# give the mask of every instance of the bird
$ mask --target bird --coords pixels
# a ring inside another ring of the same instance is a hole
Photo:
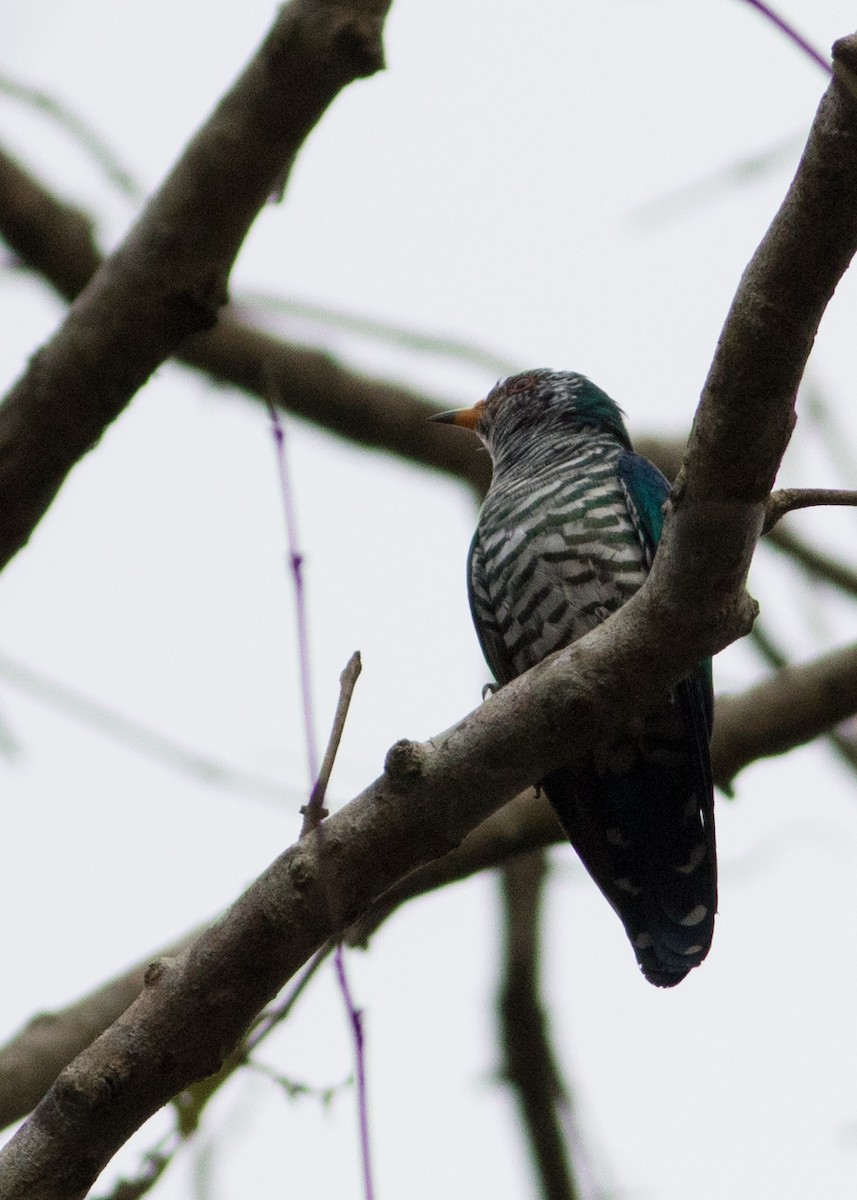
[[[468,554],[467,583],[472,618],[485,659],[500,687],[603,622],[640,588],[650,570],[661,534],[669,483],[652,463],[633,451],[620,407],[587,377],[573,372],[538,369],[510,375],[471,408],[436,414],[434,419],[476,432],[491,456],[493,471]],[[712,782],[709,751],[713,712],[711,660],[704,660],[656,706],[598,741],[586,759],[557,768],[539,782],[577,854],[623,924],[644,977],[657,987],[673,987],[705,959],[711,946],[717,902],[717,874]]]

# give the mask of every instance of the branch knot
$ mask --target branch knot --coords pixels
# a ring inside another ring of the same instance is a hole
[[[385,773],[394,784],[408,784],[423,774],[426,754],[423,744],[405,739],[400,739],[389,750],[385,758],[384,769]]]

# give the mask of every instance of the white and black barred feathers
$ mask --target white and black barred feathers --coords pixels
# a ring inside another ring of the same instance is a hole
[[[582,375],[535,370],[500,383],[473,412],[471,422],[491,452],[495,472],[471,547],[468,576],[472,616],[487,661],[500,685],[591,630],[624,603],[644,582],[659,538],[668,484],[652,465],[632,452],[619,408]],[[712,786],[708,748],[712,711],[710,663],[704,663],[650,714],[597,745],[588,761],[555,771],[541,783],[579,856],[621,919],[645,977],[658,986],[673,986],[705,958],[711,943],[717,896]]]

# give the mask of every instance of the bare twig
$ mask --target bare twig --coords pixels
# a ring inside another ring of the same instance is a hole
[[[343,948],[341,942],[336,949],[334,960],[338,981],[349,1019],[354,1043],[357,1080],[358,1106],[357,1105],[363,1179],[363,1193],[366,1200],[372,1200],[374,1191],[368,1105],[366,1066],[365,1037],[362,1011],[356,1005],[351,992],[345,967]]]
[[[128,169],[121,163],[113,150],[89,123],[71,110],[69,106],[46,91],[13,79],[4,72],[0,76],[0,93],[37,110],[47,116],[66,131],[94,160],[107,178],[125,197],[137,203],[143,199],[144,191]]]
[[[297,793],[296,789],[229,766],[183,745],[174,739],[126,717],[111,708],[56,680],[21,663],[0,650],[0,678],[79,721],[178,771],[191,776],[204,783],[240,791],[249,796],[282,806],[285,799]]]
[[[291,569],[296,606],[296,622],[307,755],[313,787],[308,805],[303,808],[302,838],[316,831],[320,856],[324,862],[326,848],[322,822],[327,815],[324,802],[327,784],[341,737],[352,693],[361,669],[360,653],[353,654],[340,678],[340,697],[322,771],[317,767],[311,676],[311,661],[305,587],[302,574],[303,554],[300,549],[295,506],[285,449],[284,432],[276,409],[269,405],[277,453]],[[334,952],[334,968],[352,1033],[356,1066],[358,1119],[365,1200],[373,1200],[373,1177],[370,1149],[366,1072],[366,1052],[361,1010],[356,1007],[348,981],[343,947],[340,941]],[[328,886],[327,872],[322,872],[322,885],[328,893],[329,913],[332,920],[334,911]]]
[[[768,533],[786,513],[799,509],[814,506],[857,506],[857,492],[851,490],[814,488],[794,488],[775,491],[771,493],[766,504],[766,511],[762,534]]]
[[[270,401],[268,406],[275,446],[288,548],[288,555],[294,595],[302,713],[304,722],[304,737],[310,786],[313,786],[318,776],[318,767],[309,648],[309,631],[303,570],[304,556],[299,546],[295,503],[291,485],[286,454],[285,433],[276,409]]]
[[[857,597],[857,573],[852,568],[809,545],[802,537],[789,529],[777,526],[767,536],[766,543],[785,553],[809,574],[851,596]]]
[[[301,830],[301,837],[314,830],[328,814],[324,804],[327,789],[338,749],[344,729],[353,692],[362,668],[360,652],[355,650],[340,676],[340,694],[329,739],[318,776],[312,790],[308,804],[301,809],[304,819]]]
[[[353,442],[402,456],[417,464],[448,473],[484,493],[490,476],[489,457],[473,453],[472,446],[440,426],[429,423],[429,417],[450,405],[383,380],[367,378],[345,367],[326,352],[285,342],[239,321],[233,310],[226,309],[215,328],[193,338],[177,355],[178,361],[204,373],[215,382],[232,386],[266,405],[272,398],[279,407]],[[62,202],[8,155],[0,151],[0,234],[22,261],[41,274],[62,297],[71,301],[83,288],[103,261],[92,239],[91,223],[76,209]]]
[[[782,32],[807,56],[819,66],[829,76],[832,72],[832,67],[829,61],[801,34],[769,5],[761,0],[744,0],[759,12]]]
[[[547,1021],[540,996],[540,928],[545,862],[543,852],[532,852],[509,861],[501,873],[505,936],[505,963],[498,1003],[501,1042],[504,1054],[502,1074],[512,1088],[518,1104],[544,1200],[577,1200],[579,1194],[566,1144],[561,1116],[569,1111],[569,1096],[553,1056]]]
[[[494,352],[457,337],[430,334],[423,331],[351,312],[267,293],[242,293],[233,303],[233,309],[237,315],[256,316],[255,310],[273,310],[329,328],[396,345],[420,353],[467,362],[479,368],[503,375],[513,374],[520,366]]]

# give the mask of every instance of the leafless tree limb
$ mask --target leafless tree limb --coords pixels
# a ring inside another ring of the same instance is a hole
[[[763,533],[770,531],[786,513],[799,509],[814,506],[857,506],[857,492],[849,490],[816,488],[812,489],[793,488],[775,491],[770,494],[767,502]]]
[[[330,432],[370,448],[384,450],[461,479],[481,493],[487,488],[491,467],[486,455],[474,454],[472,447],[427,419],[449,405],[384,381],[370,379],[341,365],[328,352],[288,343],[244,323],[234,310],[225,309],[214,328],[191,338],[177,353],[177,360],[207,375],[214,382],[234,387],[264,404],[272,400],[294,415],[311,421]],[[104,261],[94,243],[91,222],[76,209],[57,198],[9,155],[0,150],[0,235],[22,262],[40,274],[65,300],[74,300]]]
[[[718,698],[712,753],[713,772],[720,787],[728,788],[740,770],[763,755],[783,753],[828,731],[857,708],[857,647],[847,647],[800,666],[787,666],[767,681],[743,694]],[[130,971],[69,1008],[34,1019],[0,1051],[0,1129],[23,1116],[37,1104],[61,1070],[111,1024],[142,991],[144,973],[152,955]],[[566,841],[545,799],[528,790],[498,810],[467,835],[456,849],[398,880],[348,931],[351,944],[364,944],[384,920],[407,900],[489,868],[499,866],[530,850]],[[189,945],[197,934],[158,954],[170,958]]]
[[[847,647],[800,665],[786,665],[769,679],[744,693],[717,697],[712,751],[712,770],[716,785],[730,795],[737,774],[761,757],[785,753],[835,729],[840,721],[857,713],[857,647]],[[490,816],[445,857],[429,863],[398,881],[350,928],[348,938],[353,945],[365,945],[380,925],[407,901],[483,870],[503,865],[512,857],[567,840],[545,798],[528,790]]]
[[[63,1010],[35,1015],[0,1051],[0,1129],[5,1128],[26,1115],[38,1104],[62,1069],[87,1047],[129,1007],[143,989],[145,972],[152,960],[151,956]],[[172,957],[184,951],[198,935],[197,931],[161,951],[164,956]]]
[[[546,1016],[540,998],[540,938],[541,904],[546,866],[543,853],[535,851],[509,861],[501,873],[504,920],[505,967],[497,1006],[504,1057],[502,1074],[513,1090],[522,1118],[544,1200],[575,1200],[579,1197],[559,1110],[568,1109],[569,1099],[552,1051]]]
[[[255,214],[288,173],[302,143],[334,97],[353,79],[373,73],[383,64],[380,31],[390,0],[294,0],[281,12],[256,56],[188,147],[119,249],[101,266],[75,301],[60,329],[38,353],[0,408],[0,566],[24,545],[73,465],[97,440],[155,368],[192,334],[213,326],[226,296],[228,273]]]
[[[811,546],[799,535],[789,529],[777,526],[769,534],[766,539],[767,544],[786,554],[809,574],[851,596],[857,597],[857,573],[854,569]]]
[[[324,805],[328,784],[338,750],[355,686],[362,669],[361,657],[358,650],[350,658],[340,677],[340,694],[328,743],[318,776],[313,786],[308,804],[301,810],[304,817],[301,830],[302,837],[316,828],[329,813]]]
[[[753,644],[768,664],[780,670],[793,667],[784,651],[776,644],[764,624],[757,621],[750,637]],[[852,770],[857,771],[857,745],[853,735],[847,735],[841,727],[825,731],[828,740],[839,755]],[[794,724],[796,715],[792,712],[790,720]]]
[[[712,749],[719,784],[728,788],[736,775],[748,765],[762,757],[781,754],[787,749],[807,743],[854,714],[857,707],[857,646],[848,646],[800,666],[786,666],[770,678],[739,696],[718,697],[717,718]]]

